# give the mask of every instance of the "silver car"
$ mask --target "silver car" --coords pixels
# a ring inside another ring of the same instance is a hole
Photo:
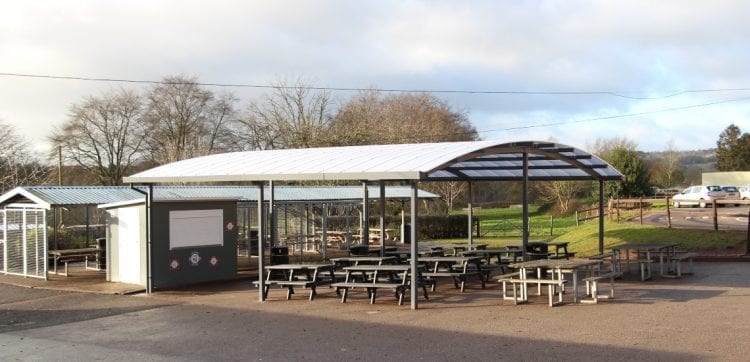
[[[678,208],[681,206],[697,206],[704,208],[713,202],[713,200],[722,200],[726,198],[726,193],[719,185],[703,185],[699,186],[692,186],[673,196],[673,207]]]
[[[742,199],[740,191],[738,187],[734,186],[721,186],[722,190],[726,193],[726,200],[740,200]],[[735,204],[735,206],[739,206],[739,204]]]

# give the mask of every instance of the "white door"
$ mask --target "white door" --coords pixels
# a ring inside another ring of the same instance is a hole
[[[118,208],[118,234],[119,240],[118,255],[118,259],[120,282],[136,284],[141,284],[140,272],[141,268],[140,212],[140,207]]]

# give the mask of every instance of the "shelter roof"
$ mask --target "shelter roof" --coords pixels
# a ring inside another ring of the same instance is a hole
[[[503,143],[496,141],[463,142],[377,145],[253,151],[238,152],[210,155],[176,162],[156,167],[124,178],[124,182],[135,183],[161,183],[184,182],[294,180],[520,180],[524,178],[524,159],[526,155],[529,180],[621,180],[622,174],[602,159],[574,147],[548,142],[530,141]]]
[[[144,198],[145,187],[138,187],[139,191],[127,186],[25,186],[16,188],[0,196],[0,205],[15,204],[24,204],[48,209],[57,206],[89,206],[138,201]],[[242,202],[257,202],[257,186],[154,186],[154,201],[236,200]],[[274,197],[279,202],[345,202],[360,201],[362,197],[362,186],[275,186]],[[386,186],[386,199],[408,199],[410,195],[410,188],[406,186]],[[379,188],[371,185],[368,189],[368,196],[372,199],[379,198]],[[420,189],[419,198],[439,198],[435,194]],[[265,191],[265,199],[269,198],[269,191]]]

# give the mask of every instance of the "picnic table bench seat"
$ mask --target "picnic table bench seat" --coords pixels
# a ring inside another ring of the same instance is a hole
[[[342,303],[346,302],[348,296],[348,292],[353,288],[362,288],[366,290],[370,299],[370,304],[374,304],[376,299],[377,290],[381,288],[393,289],[399,305],[403,304],[404,295],[409,287],[409,284],[398,283],[396,282],[391,283],[383,282],[338,282],[331,285],[331,286],[336,288],[338,293],[343,290],[341,293]],[[422,285],[425,299],[429,299],[425,285]]]
[[[298,287],[309,288],[310,290],[309,300],[312,301],[317,294],[316,290],[316,286],[321,284],[320,282],[316,282],[311,280],[293,280],[289,281],[277,280],[268,280],[264,282],[264,288],[263,292],[264,296],[264,299],[267,298],[270,287],[275,285],[283,288],[286,287],[287,289],[287,300],[291,300],[291,295],[294,294],[294,286]],[[259,281],[258,280],[251,282],[255,287],[259,287]]]
[[[622,272],[616,271],[611,271],[610,272],[588,277],[582,280],[586,283],[586,294],[590,296],[590,300],[585,298],[580,301],[583,303],[590,303],[594,304],[598,303],[599,298],[606,299],[615,299],[614,279],[622,276]],[[610,291],[609,295],[599,295],[599,281],[609,278]]]
[[[563,279],[548,279],[530,278],[510,277],[502,277],[497,280],[502,283],[503,297],[504,300],[513,300],[515,304],[527,303],[528,301],[527,288],[528,290],[528,284],[544,284],[548,286],[548,303],[550,307],[564,303],[563,302],[563,287],[567,280]],[[507,284],[512,284],[513,293],[512,297],[507,294]],[[557,301],[553,300],[555,294],[559,295]]]
[[[485,287],[485,276],[481,270],[470,270],[465,272],[453,271],[441,271],[423,272],[422,275],[425,279],[430,281],[432,290],[434,291],[437,284],[436,277],[450,277],[453,279],[455,287],[460,289],[461,293],[465,291],[466,280],[471,276],[475,276],[479,277],[483,290]]]
[[[548,256],[548,258],[553,259],[567,259],[574,258],[576,254],[576,252],[565,252],[556,254],[553,253]]]
[[[676,272],[676,277],[680,277],[684,274],[692,274],[693,263],[692,262],[694,257],[698,256],[698,254],[694,252],[678,251],[672,256],[670,261],[673,265],[673,268]],[[682,271],[681,265],[683,261],[688,261],[688,270],[685,272]]]

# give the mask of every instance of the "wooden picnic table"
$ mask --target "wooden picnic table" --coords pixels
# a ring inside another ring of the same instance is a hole
[[[574,257],[575,254],[568,251],[569,242],[565,241],[528,241],[526,249],[526,254],[529,259],[564,258],[569,258]],[[506,246],[506,248],[517,250],[523,249],[523,244],[511,244]],[[553,247],[555,251],[551,251]]]
[[[451,249],[453,253],[452,256],[458,256],[461,251],[477,250],[486,248],[488,244],[478,244],[474,243],[470,245],[471,244],[465,243],[460,243],[456,244],[445,244],[435,245],[435,247],[441,247]]]
[[[467,251],[463,251],[458,254],[461,256],[480,256],[484,258],[487,264],[492,264],[492,257],[496,258],[498,265],[506,265],[510,262],[516,262],[520,261],[522,255],[522,251],[518,249],[500,248],[495,249],[484,249]]]
[[[352,266],[363,264],[373,264],[377,265],[388,264],[394,264],[397,260],[397,256],[387,256],[383,257],[377,256],[353,256],[351,257],[339,257],[330,259],[337,267],[341,267]]]
[[[510,268],[519,269],[519,278],[524,279],[530,271],[536,271],[537,279],[546,279],[544,274],[548,268],[553,270],[552,279],[563,280],[563,274],[571,274],[572,278],[574,302],[578,303],[578,272],[582,269],[586,270],[588,275],[592,275],[601,262],[600,260],[593,259],[573,258],[571,259],[540,259],[510,264]],[[526,299],[528,295],[527,289],[527,285],[524,284],[522,291],[522,299]],[[541,283],[537,283],[537,294],[541,295]]]
[[[377,291],[378,289],[385,288],[394,290],[399,305],[402,305],[404,295],[411,285],[409,284],[411,268],[409,265],[360,265],[344,267],[346,274],[344,282],[339,282],[332,284],[342,296],[342,303],[346,302],[349,291],[353,288],[362,288],[366,290],[371,304],[375,302]],[[422,287],[425,299],[428,299],[426,287],[420,274],[417,278]],[[422,268],[418,268],[418,273],[421,273]]]
[[[401,249],[397,248],[396,250],[388,250],[385,252],[386,256],[393,256],[397,257],[399,263],[407,261],[411,256],[411,250],[407,249]],[[416,252],[420,257],[425,256],[433,256],[433,254],[437,252],[429,249],[421,249]]]
[[[630,273],[630,251],[636,252],[636,260],[642,265],[641,270],[641,280],[649,279],[643,274],[646,269],[650,278],[650,263],[652,260],[652,253],[658,254],[659,260],[659,264],[660,276],[666,276],[665,269],[665,261],[667,265],[667,273],[672,272],[670,260],[675,256],[677,246],[679,246],[679,243],[626,243],[611,247],[619,253],[620,258],[625,257],[626,267]]]
[[[464,292],[465,288],[465,284],[468,277],[476,275],[479,279],[481,283],[481,287],[485,288],[486,275],[488,271],[482,267],[482,263],[483,257],[477,256],[430,256],[428,257],[419,257],[417,261],[425,265],[425,270],[422,274],[425,278],[430,279],[441,277],[449,277],[453,278],[454,286]],[[436,281],[432,279],[432,288],[434,292]]]
[[[98,261],[99,258],[103,257],[102,250],[96,247],[90,248],[62,249],[48,250],[48,256],[53,260],[53,271],[50,273],[58,274],[57,268],[59,263],[64,263],[65,269],[63,275],[68,276],[68,262],[80,261],[85,263],[85,269],[99,269],[97,268],[89,268],[88,263],[90,261]]]
[[[335,264],[279,264],[265,267],[267,274],[265,282],[264,299],[267,297],[270,286],[275,285],[287,288],[287,300],[291,299],[291,295],[294,294],[294,287],[297,286],[311,289],[309,300],[312,301],[316,294],[316,286],[335,282],[335,276],[334,272],[335,268]]]

